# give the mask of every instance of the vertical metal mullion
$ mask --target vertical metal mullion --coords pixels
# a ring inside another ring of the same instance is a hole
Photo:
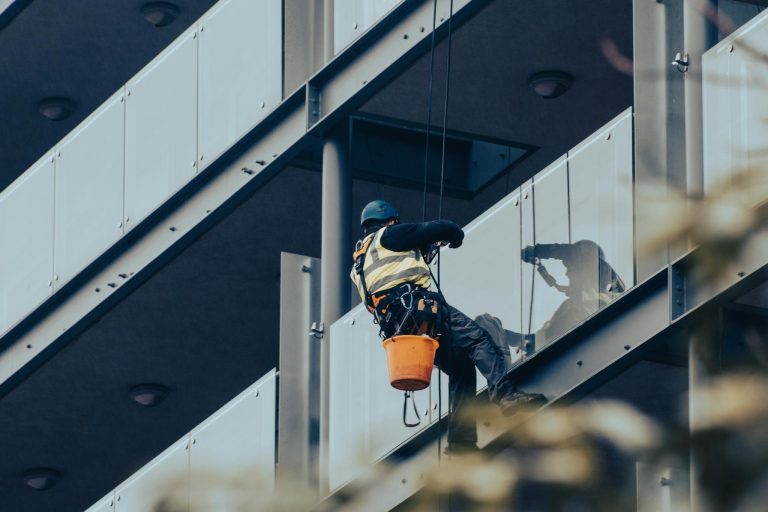
[[[53,166],[53,182],[52,199],[53,203],[52,214],[52,226],[51,265],[51,271],[49,277],[49,296],[54,294],[56,290],[56,283],[55,279],[56,269],[56,250],[57,208],[56,194],[57,190],[58,168],[58,161],[57,154],[58,146],[54,146],[51,158]]]
[[[195,107],[196,118],[195,127],[196,125],[195,138],[195,152],[194,157],[195,175],[199,174],[200,170],[199,158],[200,150],[200,102],[200,85],[201,81],[200,70],[200,54],[201,36],[202,38],[201,25],[202,21],[198,20],[195,29],[196,41],[195,45],[196,47],[195,51],[196,55],[195,63],[196,67],[195,73],[196,77],[196,90],[195,94],[196,98],[196,103]]]
[[[126,175],[127,140],[127,117],[128,113],[127,104],[129,100],[129,96],[127,94],[127,86],[123,86],[122,96],[123,120],[123,139],[122,148],[123,152],[122,159],[122,199],[122,214],[120,223],[123,236],[126,232],[126,224],[127,214],[126,210],[127,200]]]
[[[567,204],[568,238],[568,242],[572,243],[573,238],[572,231],[571,206],[571,196],[570,173],[570,152],[566,154],[566,163],[565,161],[566,168],[566,188]]]
[[[329,133],[323,145],[321,234],[321,325],[324,331],[321,348],[320,423],[320,486],[321,498],[329,492],[328,463],[329,415],[330,325],[349,310],[350,297],[346,263],[351,249],[349,238],[349,225],[351,202],[351,172],[348,162],[348,149],[344,128],[333,133]]]

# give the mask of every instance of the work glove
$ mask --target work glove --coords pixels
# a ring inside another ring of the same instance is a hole
[[[454,249],[460,247],[463,243],[464,234],[463,230],[460,230],[458,236],[454,239],[449,242],[449,247]]]
[[[534,246],[529,245],[522,249],[521,254],[521,258],[524,262],[529,263],[535,263],[536,257],[535,253],[536,251]]]

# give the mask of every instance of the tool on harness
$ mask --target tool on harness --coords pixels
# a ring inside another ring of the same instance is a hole
[[[431,244],[427,251],[423,256],[425,262],[429,265],[433,262],[439,253],[441,247],[447,245],[443,242],[440,242]],[[434,282],[434,276],[432,276]]]
[[[414,396],[412,391],[405,391],[404,394],[403,412],[403,416],[402,420],[405,427],[412,428],[421,425],[421,420],[415,400]],[[412,423],[408,422],[407,415],[407,404],[409,397],[412,403],[414,413],[416,417],[416,422]]]
[[[426,335],[436,339],[440,336],[439,332],[442,296],[440,292],[435,293],[410,283],[404,283],[389,289],[371,293],[366,282],[364,269],[366,257],[374,237],[369,237],[357,242],[353,256],[354,262],[354,271],[357,275],[363,294],[365,304],[369,312],[373,314],[375,323],[380,324],[380,335],[385,338],[401,334],[411,334]],[[398,323],[393,328],[390,324],[393,320]],[[423,255],[424,260],[428,262],[427,257]]]
[[[366,239],[360,240],[356,243],[355,250],[353,254],[354,264],[354,271],[359,277],[364,294],[365,304],[368,310],[374,315],[376,323],[380,323],[379,312],[382,310],[386,311],[386,306],[390,303],[382,304],[382,301],[386,298],[384,294],[377,296],[373,296],[368,290],[364,275],[364,265],[366,256],[374,237],[367,237]]]
[[[441,310],[439,298],[436,294],[419,288],[415,288],[408,283],[401,285],[400,290],[393,292],[389,295],[391,305],[386,314],[385,323],[381,324],[382,330],[393,332],[392,336],[400,334],[410,334],[429,337],[435,339],[440,337],[438,329],[441,324]],[[394,329],[387,329],[393,312],[399,313],[400,321]],[[383,333],[382,338],[387,336]]]

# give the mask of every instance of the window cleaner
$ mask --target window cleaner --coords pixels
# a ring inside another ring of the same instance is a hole
[[[357,288],[361,298],[379,326],[389,360],[395,363],[389,368],[392,386],[408,391],[428,386],[433,363],[449,375],[449,399],[452,411],[448,423],[448,453],[461,453],[477,449],[476,425],[458,421],[464,409],[475,399],[476,381],[475,366],[488,381],[488,389],[491,400],[499,405],[505,415],[514,414],[522,406],[546,403],[544,395],[520,392],[507,377],[507,367],[504,355],[485,330],[459,310],[447,304],[439,291],[432,291],[433,278],[428,262],[437,245],[447,244],[450,249],[462,246],[464,234],[458,225],[448,219],[417,223],[400,223],[398,211],[386,201],[377,200],[369,203],[362,211],[361,222],[363,237],[357,244],[353,255],[354,263],[350,276]]]

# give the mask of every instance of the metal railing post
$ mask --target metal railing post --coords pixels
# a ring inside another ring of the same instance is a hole
[[[326,495],[329,489],[328,470],[330,346],[329,328],[331,324],[347,312],[350,306],[350,284],[348,276],[351,246],[349,238],[349,225],[351,202],[351,175],[348,163],[348,149],[347,140],[342,130],[328,134],[323,146],[322,168],[321,287],[321,328],[323,332],[321,351],[320,428],[320,496]]]

